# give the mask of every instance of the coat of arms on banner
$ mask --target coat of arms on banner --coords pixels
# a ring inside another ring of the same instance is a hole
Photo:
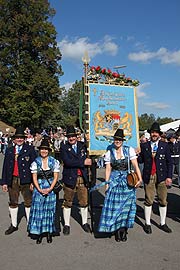
[[[126,139],[132,137],[132,123],[133,125],[132,118],[132,114],[131,114],[126,111],[121,117],[121,115],[120,111],[112,110],[104,110],[104,114],[101,114],[101,112],[99,110],[94,113],[94,118],[93,123],[94,121],[94,126],[95,136],[98,137],[103,136],[105,137],[112,136],[114,133],[118,128],[122,128],[126,137]]]
[[[133,147],[137,147],[139,143],[138,130],[137,109],[136,104],[136,100],[135,87],[131,86],[124,86],[99,83],[88,83],[88,97],[89,95],[88,110],[89,118],[88,122],[89,138],[89,151],[91,155],[101,154],[105,152],[109,144],[109,143],[113,142],[113,136],[115,132],[118,128],[122,128],[124,131],[126,142],[126,144]]]

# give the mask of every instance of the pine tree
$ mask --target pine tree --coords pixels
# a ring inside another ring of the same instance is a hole
[[[0,0],[0,119],[15,126],[19,125],[24,126],[29,126],[40,127],[47,126],[58,105],[61,92],[59,85],[59,76],[63,74],[59,62],[61,58],[61,54],[57,46],[56,37],[56,32],[55,28],[51,22],[51,18],[55,15],[55,10],[51,8],[48,0]]]

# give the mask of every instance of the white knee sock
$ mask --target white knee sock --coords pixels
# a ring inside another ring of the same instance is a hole
[[[17,227],[17,221],[18,207],[14,208],[9,207],[10,216],[11,218],[11,222],[14,227]]]
[[[163,225],[165,224],[167,209],[166,205],[165,207],[163,207],[159,206],[160,218],[160,224]]]
[[[30,212],[30,207],[25,207],[25,210],[27,223],[28,225]]]
[[[82,206],[80,209],[82,220],[82,224],[83,226],[86,222],[87,224],[88,212],[88,207],[83,208]]]
[[[151,220],[150,222],[151,216],[152,206],[145,206],[144,210],[145,216],[145,221],[147,225],[151,225]]]
[[[71,208],[65,208],[64,206],[63,211],[64,221],[65,225],[70,226],[70,222]]]

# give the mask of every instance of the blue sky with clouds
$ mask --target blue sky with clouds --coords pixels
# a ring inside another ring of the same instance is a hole
[[[51,20],[56,28],[58,45],[62,53],[62,58],[61,63],[64,74],[60,79],[60,85],[68,87],[77,80],[81,80],[83,73],[83,67],[82,58],[85,50],[87,50],[91,60],[89,65],[96,66],[107,67],[113,70],[114,66],[121,65],[126,65],[126,68],[119,69],[119,73],[123,73],[127,76],[140,81],[140,85],[137,90],[138,98],[138,112],[140,116],[142,113],[153,114],[157,117],[171,117],[174,119],[180,119],[180,89],[179,85],[180,71],[180,36],[179,32],[180,18],[180,0],[128,0],[124,1],[120,0],[107,1],[97,0],[86,1],[82,0],[50,0],[50,5],[56,9],[56,16]]]

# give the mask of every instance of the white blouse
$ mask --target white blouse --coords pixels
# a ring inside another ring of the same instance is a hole
[[[53,172],[60,172],[60,162],[57,160],[55,160],[55,163],[53,168],[52,169]],[[30,167],[31,173],[37,173],[37,163],[34,161],[31,165]],[[48,171],[50,168],[47,168]]]
[[[135,154],[135,149],[133,147],[129,147],[129,152],[130,160],[137,159],[136,152]],[[105,164],[106,164],[110,163],[111,159],[111,155],[110,150],[108,150],[105,155],[104,160]],[[121,147],[121,154],[122,158],[120,159],[125,159],[125,157],[123,153],[123,149]],[[115,150],[115,157],[117,160],[117,154]]]

